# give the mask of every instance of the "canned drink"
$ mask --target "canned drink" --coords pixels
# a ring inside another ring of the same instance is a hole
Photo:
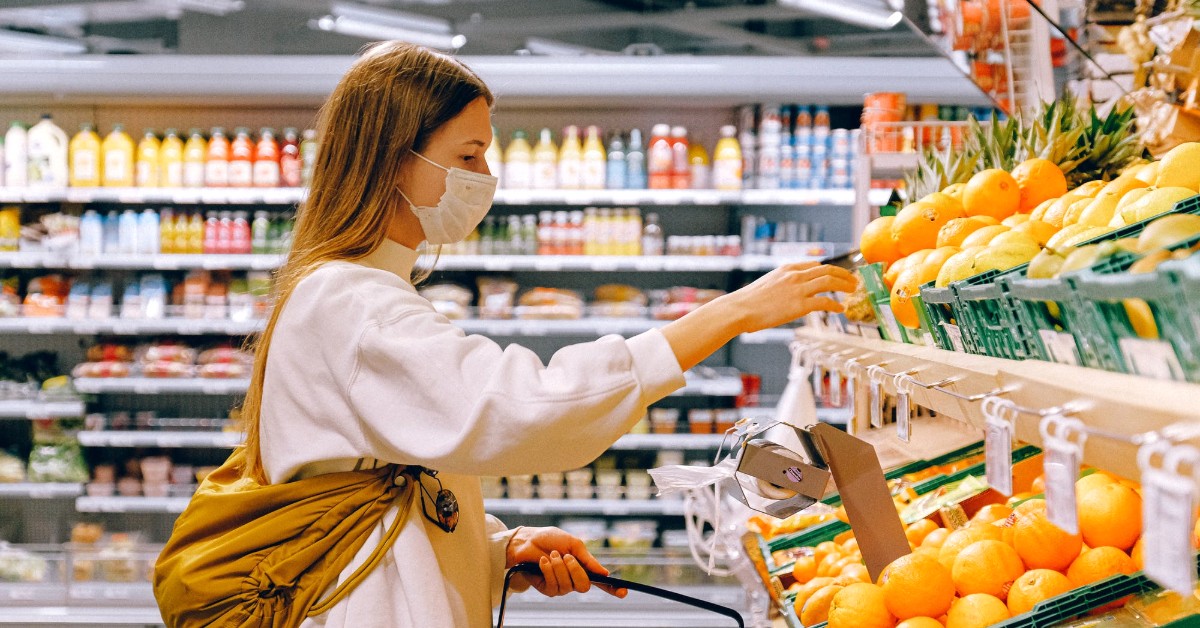
[[[851,148],[851,144],[850,135],[848,129],[833,129],[831,134],[830,145],[831,153],[835,155],[849,155]]]
[[[834,158],[829,161],[829,173],[831,177],[837,177],[841,176],[848,177],[850,173],[850,161],[847,159],[841,158],[843,159]]]
[[[847,174],[831,174],[828,183],[829,189],[845,189],[851,187],[851,177]]]
[[[803,127],[797,127],[793,135],[795,144],[798,148],[801,147],[810,148],[812,144],[813,134],[812,128],[808,126]]]

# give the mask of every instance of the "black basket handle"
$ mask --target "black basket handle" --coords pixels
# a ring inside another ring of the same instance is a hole
[[[593,584],[599,584],[638,591],[716,613],[728,617],[734,621],[739,628],[745,628],[744,620],[738,611],[703,600],[660,588],[614,577],[588,573],[589,578]],[[541,576],[541,571],[537,563],[520,563],[509,569],[505,576],[496,628],[503,628],[505,609],[511,580],[514,574],[523,573],[528,575]]]

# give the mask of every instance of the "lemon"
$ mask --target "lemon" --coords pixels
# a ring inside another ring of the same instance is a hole
[[[1025,214],[1017,213],[1005,218],[1000,224],[1010,227],[1015,227],[1031,219],[1031,214]]]
[[[1014,243],[989,246],[975,255],[974,266],[975,274],[993,270],[1003,271],[1028,262],[1034,258],[1041,250],[1035,243]]]
[[[1093,226],[1108,226],[1112,220],[1117,206],[1120,200],[1120,196],[1116,194],[1106,194],[1102,193],[1090,201],[1073,224],[1083,224]]]
[[[1073,202],[1067,209],[1064,215],[1062,225],[1066,226],[1077,223],[1081,217],[1084,211],[1095,199],[1089,197]]]
[[[1194,236],[1200,233],[1200,216],[1187,214],[1172,214],[1155,220],[1148,224],[1138,238],[1137,245],[1138,252],[1146,254],[1177,243]]]
[[[1065,257],[1058,253],[1050,249],[1044,249],[1030,261],[1027,271],[1027,276],[1032,279],[1048,279],[1056,276],[1065,261]]]
[[[1168,151],[1159,163],[1159,167],[1154,185],[1159,188],[1174,187],[1182,187],[1190,189],[1194,192],[1200,189],[1200,142],[1185,142]]]
[[[1152,162],[1137,170],[1134,176],[1148,185],[1152,185],[1156,182],[1158,173],[1160,168],[1160,162]]]
[[[1094,180],[1082,184],[1076,188],[1071,192],[1073,193],[1089,197],[1094,197],[1106,186],[1106,182],[1102,180]]]
[[[1039,249],[1042,247],[1032,235],[1024,231],[1012,230],[998,235],[988,242],[988,246],[990,247],[1014,244],[1018,244],[1037,247]]]
[[[1096,197],[1107,195],[1115,195],[1119,198],[1126,193],[1134,189],[1148,187],[1149,184],[1137,178],[1131,174],[1124,174],[1111,181],[1102,188]]]
[[[1076,224],[1062,229],[1047,241],[1046,247],[1058,251],[1063,251],[1074,245],[1069,242],[1081,234],[1090,230],[1099,228],[1090,225]]]
[[[1196,195],[1196,191],[1192,189],[1183,187],[1166,187],[1162,188],[1156,188],[1144,195],[1135,202],[1120,210],[1122,217],[1126,224],[1130,224],[1171,211],[1177,202]]]
[[[974,256],[986,247],[980,246],[963,249],[946,260],[942,265],[935,282],[935,287],[945,287],[951,283],[965,279],[976,274],[973,270]]]
[[[961,241],[960,248],[964,249],[975,246],[987,245],[995,237],[1010,230],[1009,228],[1002,225],[991,225],[976,230]]]

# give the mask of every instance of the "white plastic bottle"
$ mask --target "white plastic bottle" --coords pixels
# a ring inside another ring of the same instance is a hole
[[[126,209],[121,214],[118,223],[118,245],[117,249],[120,254],[134,254],[138,252],[138,218],[136,213],[131,209]]]
[[[159,216],[157,212],[147,207],[140,215],[138,219],[138,230],[136,246],[138,254],[153,255],[160,253],[160,231]]]
[[[28,185],[32,187],[41,187],[64,188],[68,185],[69,176],[68,157],[69,138],[65,132],[52,122],[50,114],[45,114],[39,122],[29,129],[27,137],[28,143]]]
[[[26,187],[28,183],[28,139],[26,127],[20,121],[13,121],[5,137],[5,182],[7,187]]]

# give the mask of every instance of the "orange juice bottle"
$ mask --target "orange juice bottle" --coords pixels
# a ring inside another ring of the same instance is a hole
[[[204,252],[204,222],[203,218],[199,212],[194,212],[188,221],[187,226],[187,253],[194,254],[200,254]]]
[[[229,155],[229,187],[250,187],[253,183],[253,161],[255,148],[247,128],[237,128],[235,138],[231,145]]]
[[[146,129],[143,137],[137,147],[136,174],[136,186],[141,187],[160,187],[160,156],[160,143],[152,129]]]
[[[217,127],[212,130],[208,143],[205,167],[205,185],[209,187],[225,187],[229,185],[229,170],[230,144],[221,127]]]
[[[101,183],[101,139],[90,124],[83,124],[79,133],[74,136],[69,144],[69,158],[70,164],[69,185],[73,187],[99,187]]]
[[[208,149],[207,142],[201,133],[200,129],[194,128],[189,131],[189,138],[184,146],[183,163],[183,185],[187,187],[203,187],[205,183],[205,172]]]
[[[101,170],[103,186],[108,187],[132,187],[134,183],[134,161],[135,147],[131,138],[123,130],[122,126],[118,124],[113,129],[106,137],[102,143],[103,165]]]
[[[167,129],[166,133],[160,148],[160,182],[163,187],[183,187],[183,161],[184,143],[178,136],[175,129]]]

